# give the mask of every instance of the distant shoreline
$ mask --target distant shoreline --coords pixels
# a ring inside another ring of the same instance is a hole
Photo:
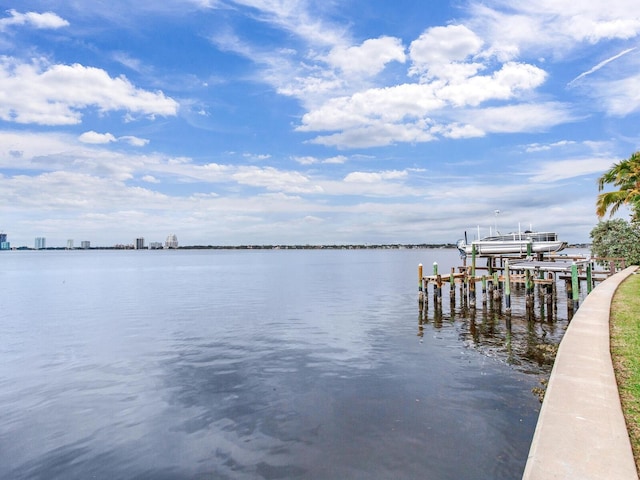
[[[451,243],[439,244],[433,244],[423,243],[421,244],[353,244],[299,245],[204,245],[182,246],[175,248],[144,248],[139,250],[247,250],[342,250],[371,249],[441,249],[456,248],[456,245]],[[46,250],[50,251],[67,250],[137,250],[133,245],[115,245],[117,246],[93,247],[86,248],[78,247],[73,248],[63,247],[50,247],[38,249],[24,246],[10,249],[13,251],[33,251]],[[584,243],[570,244],[567,248],[590,248],[592,244]]]

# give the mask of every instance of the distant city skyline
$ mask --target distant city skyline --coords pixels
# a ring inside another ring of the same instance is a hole
[[[11,236],[7,233],[3,231],[0,235],[0,249],[23,248],[44,249],[49,248],[86,249],[91,248],[92,240],[81,240],[78,248],[75,239],[67,238],[59,243],[53,242],[45,236],[39,236],[35,237],[31,244],[26,243],[20,244],[14,241],[11,245]],[[167,236],[165,242],[156,241],[152,241],[146,244],[144,237],[137,237],[130,242],[119,242],[109,245],[94,245],[97,247],[112,247],[118,245],[129,245],[134,248],[179,248],[177,235],[172,233]]]

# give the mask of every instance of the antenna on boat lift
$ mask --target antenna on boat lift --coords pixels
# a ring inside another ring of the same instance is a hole
[[[499,233],[497,227],[497,218],[500,213],[500,210],[496,209],[495,211],[494,209],[495,219],[495,235],[499,235]]]

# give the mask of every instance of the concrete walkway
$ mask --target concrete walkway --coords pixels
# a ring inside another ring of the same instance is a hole
[[[525,480],[575,479],[583,480],[622,479],[638,479],[636,468],[622,411],[610,353],[609,330],[609,315],[612,298],[620,283],[635,271],[637,267],[629,267],[599,284],[587,297],[578,309],[561,341],[539,416],[523,478]]]

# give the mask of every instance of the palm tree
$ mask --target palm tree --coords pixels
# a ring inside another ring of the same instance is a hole
[[[598,179],[598,189],[601,192],[606,184],[612,184],[620,189],[617,190],[598,194],[596,205],[596,213],[601,219],[609,209],[611,217],[623,205],[629,205],[632,211],[632,221],[636,221],[640,220],[640,151],[632,154],[630,158],[616,163]]]

